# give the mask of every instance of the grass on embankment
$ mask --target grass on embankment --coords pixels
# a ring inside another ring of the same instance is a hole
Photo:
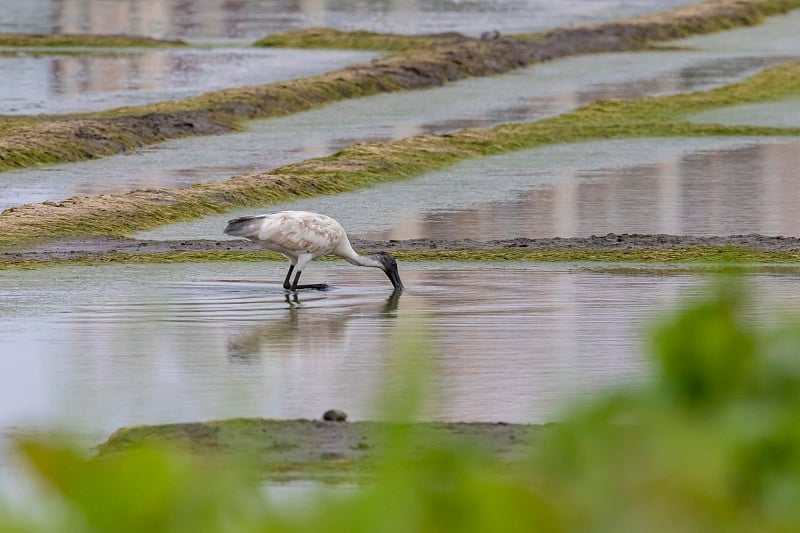
[[[551,144],[602,139],[665,136],[713,136],[800,135],[800,128],[779,128],[688,123],[682,118],[697,111],[737,104],[772,100],[800,93],[800,62],[765,71],[736,84],[704,92],[646,98],[630,101],[600,101],[563,115],[531,123],[504,125],[491,129],[468,129],[448,135],[422,135],[393,142],[356,144],[330,156],[288,165],[269,172],[239,176],[223,182],[205,183],[186,188],[137,191],[124,194],[77,198],[11,208],[0,214],[0,244],[8,245],[47,239],[95,234],[121,236],[173,222],[194,219],[239,207],[268,205],[297,198],[344,192],[385,182],[408,178],[468,159]]]
[[[365,31],[341,31],[331,28],[317,27],[270,35],[256,41],[252,46],[259,47],[273,47],[315,49],[377,50],[395,52],[404,52],[412,50],[423,49],[444,44],[462,42],[469,39],[459,33],[448,33],[425,35],[411,35],[376,33]]]
[[[648,272],[641,264],[652,265],[655,270],[667,272],[710,272],[734,270],[759,271],[771,271],[777,269],[783,272],[800,274],[800,251],[768,251],[726,246],[687,246],[674,248],[607,250],[550,248],[540,249],[512,248],[490,249],[431,250],[392,250],[392,254],[402,263],[429,261],[456,262],[493,262],[522,261],[546,263],[585,263],[620,264],[606,270],[613,271],[631,272],[625,264],[635,265],[635,272]],[[95,266],[110,264],[151,264],[225,262],[253,262],[274,261],[284,263],[286,259],[278,253],[259,250],[250,252],[234,251],[177,251],[165,253],[127,253],[115,252],[98,255],[41,260],[37,259],[0,259],[0,269],[29,269],[72,265]],[[334,256],[326,256],[318,260],[341,261]]]
[[[47,35],[37,34],[0,33],[0,47],[81,47],[115,48],[134,47],[158,48],[180,46],[187,46],[187,42],[180,40],[163,40],[131,35],[107,35],[73,34]]]

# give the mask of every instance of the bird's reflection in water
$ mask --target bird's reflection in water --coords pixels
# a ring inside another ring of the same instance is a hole
[[[403,292],[402,289],[396,289],[392,291],[389,297],[384,304],[382,308],[380,313],[382,317],[387,318],[392,318],[396,317],[397,313],[397,309],[399,302],[400,297]]]
[[[268,346],[273,349],[279,348],[282,353],[312,353],[314,345],[340,342],[351,321],[355,319],[365,320],[371,316],[383,320],[396,318],[402,290],[394,290],[382,304],[374,302],[335,307],[331,306],[304,307],[302,294],[296,292],[284,294],[287,307],[285,315],[251,328],[243,329],[227,341],[228,356],[235,361],[248,362],[258,358]]]

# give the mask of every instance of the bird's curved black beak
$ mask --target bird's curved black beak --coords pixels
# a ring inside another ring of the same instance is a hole
[[[396,263],[385,270],[387,276],[391,282],[395,290],[399,290],[404,288],[404,287],[401,281]]]

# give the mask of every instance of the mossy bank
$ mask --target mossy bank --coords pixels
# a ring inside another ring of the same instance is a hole
[[[120,429],[97,448],[100,458],[145,446],[176,446],[191,453],[203,456],[212,460],[216,457],[224,459],[239,458],[253,463],[259,476],[272,480],[313,479],[328,481],[359,481],[369,477],[379,461],[384,458],[392,440],[397,441],[397,431],[403,432],[412,449],[423,454],[444,445],[473,448],[511,465],[527,458],[536,439],[547,426],[494,423],[423,423],[399,425],[377,422],[331,422],[319,420],[275,420],[251,418],[192,423],[132,427]]]
[[[404,264],[421,261],[486,263],[516,261],[572,264],[570,268],[601,269],[611,272],[658,272],[777,271],[800,275],[800,239],[757,235],[714,237],[700,237],[653,235],[607,235],[582,238],[555,238],[478,241],[465,240],[451,241],[425,239],[381,241],[353,240],[354,247],[366,253],[388,250]],[[285,260],[280,254],[263,250],[256,245],[245,240],[227,241],[146,241],[118,238],[94,238],[62,241],[24,251],[0,252],[0,269],[28,269],[75,265],[93,266],[111,264],[277,261],[283,264]],[[331,255],[321,260],[338,260]]]
[[[0,33],[0,47],[49,48],[148,48],[185,47],[189,44],[181,40],[164,40],[132,35],[118,34],[103,35],[99,34],[57,34],[53,35],[37,34]]]

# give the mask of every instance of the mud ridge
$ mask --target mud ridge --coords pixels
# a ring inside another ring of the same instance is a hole
[[[480,241],[467,239],[461,240],[418,239],[402,240],[385,240],[351,239],[355,248],[365,252],[382,250],[403,251],[499,250],[513,248],[525,248],[535,250],[650,250],[683,248],[695,246],[716,247],[730,247],[769,252],[783,252],[800,251],[800,237],[770,236],[756,234],[721,236],[689,236],[658,234],[620,234],[610,233],[600,236],[561,238],[522,238]],[[23,249],[0,252],[0,261],[36,260],[40,261],[63,260],[86,260],[113,254],[165,254],[177,252],[252,252],[261,250],[260,246],[245,240],[173,240],[161,241],[97,236],[30,245]]]

